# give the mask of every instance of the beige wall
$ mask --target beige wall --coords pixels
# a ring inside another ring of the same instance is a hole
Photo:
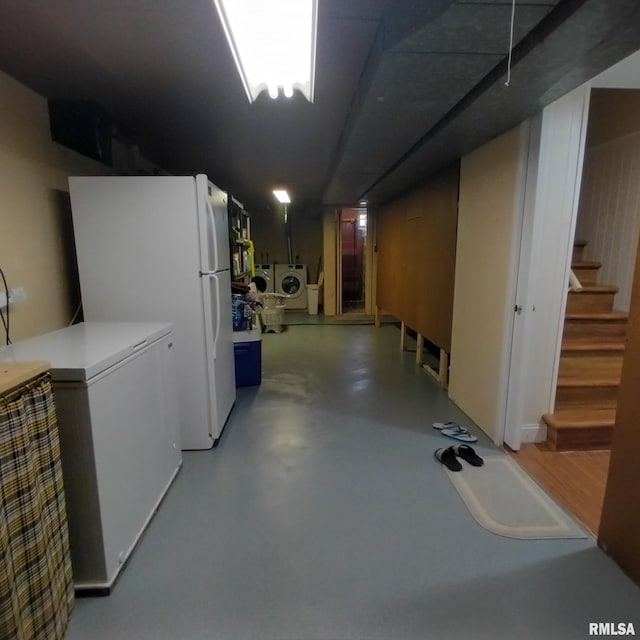
[[[101,174],[107,171],[105,167],[53,143],[50,138],[46,100],[4,74],[0,72],[0,264],[11,288],[24,287],[28,299],[11,306],[11,338],[15,341],[60,328],[69,323],[79,302],[67,180],[69,174]],[[4,335],[0,329],[0,343],[4,345]]]
[[[256,263],[288,263],[287,239],[286,228],[284,222],[283,210],[251,212],[251,234],[254,245]],[[320,215],[315,216],[297,215],[294,210],[290,215],[291,243],[293,261],[307,265],[309,282],[317,282],[319,261],[322,254],[322,219]]]
[[[497,138],[463,158],[461,162],[452,334],[449,396],[477,424],[494,439],[499,441],[506,401],[505,386],[505,355],[510,347],[509,309],[514,305],[514,288],[515,239],[522,202],[518,203],[520,191],[524,137],[520,126]]]
[[[402,321],[406,321],[404,306],[405,297],[403,291],[403,283],[409,268],[408,257],[405,240],[406,236],[405,222],[406,218],[406,199],[397,199],[388,203],[379,209],[377,215],[377,273],[376,296],[377,305],[386,312],[391,314]]]
[[[337,269],[337,259],[338,253],[337,249],[338,235],[337,231],[339,215],[336,209],[329,209],[324,211],[322,220],[323,224],[323,258],[324,284],[320,293],[322,297],[323,311],[325,315],[334,316],[337,312],[337,280],[338,276]]]

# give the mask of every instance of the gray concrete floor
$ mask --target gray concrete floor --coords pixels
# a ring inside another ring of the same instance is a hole
[[[430,426],[433,421],[456,419],[479,434],[479,453],[496,450],[423,371],[414,367],[414,354],[398,352],[399,332],[395,326],[319,326],[294,326],[281,333],[263,336],[263,381],[260,387],[239,389],[238,400],[217,450],[185,453],[183,468],[109,598],[78,599],[68,630],[67,640],[411,640],[472,638],[579,639],[588,637],[589,622],[632,622],[640,634],[640,591],[596,545],[594,539],[529,541],[501,538],[477,526],[432,453],[447,440]]]

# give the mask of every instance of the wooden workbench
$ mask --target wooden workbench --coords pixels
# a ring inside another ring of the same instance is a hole
[[[0,362],[0,395],[7,393],[18,387],[44,372],[50,369],[50,364],[45,361],[32,361],[30,362]]]

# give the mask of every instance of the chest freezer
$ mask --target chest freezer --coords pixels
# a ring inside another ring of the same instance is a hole
[[[75,590],[100,595],[109,594],[116,579],[158,507],[182,464],[179,434],[179,422],[172,325],[162,323],[82,323],[77,325],[0,348],[0,361],[45,360],[51,362],[51,373],[57,414]]]

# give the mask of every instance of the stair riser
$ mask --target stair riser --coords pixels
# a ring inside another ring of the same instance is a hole
[[[610,341],[609,338],[617,338],[623,343],[626,337],[627,325],[626,321],[615,322],[611,321],[600,321],[566,320],[565,323],[563,337],[600,337]]]
[[[578,279],[583,285],[588,284],[597,284],[598,278],[598,269],[590,268],[574,268],[573,271]]]
[[[584,260],[584,246],[575,246],[575,244],[573,248],[572,259],[573,261],[578,262]]]
[[[574,293],[570,292],[568,297],[566,313],[603,313],[612,311],[615,293],[594,293],[586,292]]]
[[[556,391],[555,405],[555,409],[574,407],[581,407],[585,408],[592,407],[597,408],[612,407],[616,407],[617,402],[618,390],[617,386],[594,387],[588,386],[582,387],[558,387]]]
[[[604,348],[601,346],[597,348],[582,348],[578,349],[572,346],[571,343],[567,344],[563,341],[561,353],[561,358],[594,358],[622,360],[624,353],[624,340],[613,340],[608,342],[608,347]],[[620,346],[615,347],[611,346],[614,342]]]
[[[609,356],[574,353],[570,355],[562,355],[560,360],[559,375],[561,377],[569,375],[576,376],[584,376],[588,379],[599,375],[606,374],[608,380],[609,375],[620,377],[623,361],[622,354],[617,354],[613,353]]]
[[[558,451],[577,450],[600,449],[610,449],[613,435],[613,429],[611,426],[589,427],[563,429],[547,428],[547,439],[552,449]]]

